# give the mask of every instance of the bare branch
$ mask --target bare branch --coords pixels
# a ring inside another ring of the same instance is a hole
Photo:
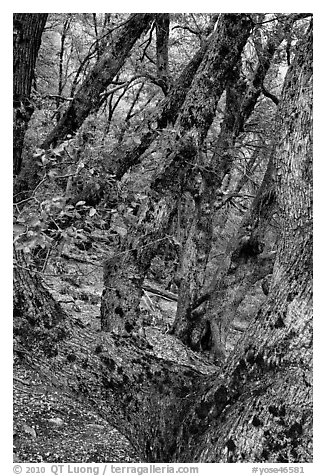
[[[272,93],[266,90],[266,89],[263,84],[262,87],[262,92],[264,95],[265,96],[273,101],[275,105],[278,105],[279,103],[279,99]]]

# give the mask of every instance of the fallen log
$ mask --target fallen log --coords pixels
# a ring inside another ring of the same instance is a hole
[[[178,295],[162,288],[155,284],[145,281],[142,287],[143,289],[144,290],[156,295],[160,296],[161,298],[166,299],[172,301],[178,301]]]

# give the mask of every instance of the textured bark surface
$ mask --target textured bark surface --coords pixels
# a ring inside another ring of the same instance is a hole
[[[98,110],[101,104],[101,94],[111,82],[121,68],[129,54],[131,49],[139,37],[147,30],[154,18],[153,14],[139,14],[131,15],[126,23],[119,31],[109,49],[103,53],[90,72],[76,93],[68,108],[58,123],[42,143],[41,147],[45,149],[57,144],[65,140],[68,134],[73,134],[77,131],[89,114]]]
[[[102,321],[108,323],[111,315],[109,310],[118,308],[122,321],[130,314],[136,316],[138,311],[137,298],[140,294],[140,287],[146,271],[156,250],[158,240],[162,240],[166,234],[177,205],[178,197],[187,190],[187,183],[192,187],[192,193],[200,195],[201,181],[189,180],[194,174],[194,163],[200,162],[200,148],[214,117],[217,104],[231,76],[250,33],[252,25],[246,15],[231,14],[222,16],[213,38],[196,74],[175,125],[176,132],[170,134],[166,145],[160,145],[164,155],[153,176],[146,208],[142,210],[137,223],[130,231],[117,256],[116,266],[119,271],[118,275],[104,275],[105,289],[102,301]],[[134,296],[131,301],[122,290],[128,282]],[[126,327],[122,322],[121,327]],[[110,329],[109,326],[102,329]]]
[[[220,133],[215,147],[216,151],[211,160],[211,164],[208,170],[203,169],[202,176],[203,187],[201,195],[195,201],[195,215],[182,253],[181,264],[181,270],[182,280],[179,292],[179,299],[177,313],[174,325],[174,332],[184,342],[196,349],[201,347],[201,340],[211,340],[217,357],[220,353],[218,349],[218,341],[223,356],[223,347],[221,339],[221,320],[218,326],[210,318],[210,314],[215,314],[218,308],[220,316],[225,313],[225,306],[221,305],[225,297],[223,292],[213,291],[211,282],[208,290],[206,280],[207,272],[206,267],[212,246],[214,216],[223,205],[224,195],[221,190],[224,178],[230,171],[233,161],[234,147],[239,136],[244,130],[244,126],[252,114],[263,87],[263,83],[271,64],[275,52],[285,37],[286,33],[302,15],[298,14],[292,14],[284,21],[279,22],[260,52],[260,60],[254,71],[250,82],[246,81],[241,76],[241,66],[240,62],[235,69],[226,89],[226,105]],[[204,314],[204,309],[199,313],[194,312],[198,298],[206,293],[206,302],[213,301],[209,306],[214,311],[208,313],[203,320],[196,317]],[[242,276],[252,275],[252,270],[242,269]],[[248,286],[243,282],[243,292]],[[212,340],[208,337],[211,329]],[[229,321],[225,315],[225,322]],[[261,262],[255,265],[260,266]]]
[[[279,243],[271,290],[267,304],[263,307],[245,334],[238,349],[228,360],[222,373],[225,377],[216,381],[212,386],[214,390],[210,397],[214,400],[218,397],[224,401],[223,409],[217,416],[214,402],[208,410],[206,419],[216,412],[209,428],[199,436],[186,435],[194,417],[185,421],[179,443],[197,449],[190,455],[198,461],[214,462],[267,461],[281,462],[298,461],[312,461],[312,26],[298,49],[295,60],[286,77],[278,117],[277,129],[279,133],[275,165],[278,172],[277,197],[281,218],[282,235]],[[191,453],[186,451],[181,460],[186,461]],[[204,399],[209,403],[209,393]]]
[[[13,16],[14,38],[13,51],[13,97],[14,119],[14,139],[13,143],[14,175],[17,176],[21,170],[22,160],[22,154],[24,143],[25,134],[31,117],[34,111],[34,107],[31,101],[31,90],[34,78],[34,71],[38,52],[41,42],[41,38],[48,15],[44,14],[15,13]]]
[[[116,176],[119,181],[129,168],[139,163],[143,154],[157,137],[160,130],[165,129],[170,124],[174,124],[177,118],[179,111],[183,104],[192,82],[195,75],[207,50],[210,40],[204,41],[204,43],[185,67],[169,91],[167,96],[163,101],[153,119],[153,123],[157,122],[157,127],[152,129],[151,123],[149,126],[149,131],[143,132],[139,130],[140,138],[140,143],[128,150],[124,151],[122,158],[118,160],[116,167]],[[206,33],[210,34],[213,28],[213,25]]]
[[[156,14],[156,57],[157,77],[160,84],[164,93],[167,94],[169,87],[169,60],[168,49],[169,39],[170,17],[168,13]]]
[[[271,229],[270,224],[276,208],[275,186],[273,176],[274,163],[272,159],[274,154],[272,153],[264,178],[255,198],[234,239],[230,240],[225,257],[226,265],[224,270],[218,271],[218,276],[213,281],[213,285],[210,290],[205,311],[205,318],[210,324],[212,332],[212,356],[219,358],[225,358],[227,351],[227,338],[232,322],[236,317],[238,307],[255,283],[272,274],[275,260],[275,252],[271,250],[275,244],[270,235]],[[229,289],[233,290],[230,297]],[[268,241],[268,248],[264,245]]]
[[[193,313],[201,296],[205,293],[204,287],[206,272],[206,268],[212,244],[213,230],[213,219],[214,211],[219,204],[220,199],[219,192],[224,177],[233,161],[231,150],[237,135],[233,135],[235,122],[242,111],[241,108],[244,86],[239,76],[239,62],[235,69],[226,89],[226,103],[224,117],[216,146],[218,153],[213,156],[210,167],[203,167],[197,179],[202,185],[201,189],[192,195],[195,205],[195,212],[182,253],[180,274],[182,278],[179,294],[178,308],[174,325],[174,333],[185,343],[199,350],[200,346],[201,332],[194,332],[199,337],[194,339],[192,335],[195,327],[200,327],[205,335],[205,322],[198,323]]]
[[[46,356],[51,357],[58,353],[56,342],[61,340],[69,334],[69,326],[66,321],[65,314],[59,305],[52,297],[50,293],[44,287],[37,273],[30,272],[28,265],[25,260],[23,253],[21,251],[15,252],[14,275],[14,283],[13,290],[14,294],[13,309],[14,340],[15,350],[19,351],[21,341],[30,353],[34,348],[41,347]]]

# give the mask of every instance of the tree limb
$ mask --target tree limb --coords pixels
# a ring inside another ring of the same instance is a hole
[[[265,89],[264,85],[262,85],[262,92],[264,95],[265,96],[273,101],[276,106],[279,104],[279,99],[275,95]]]

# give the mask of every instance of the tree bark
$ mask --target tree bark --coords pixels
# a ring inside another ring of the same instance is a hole
[[[169,51],[168,47],[169,41],[169,34],[170,16],[168,13],[156,14],[156,58],[157,74],[158,80],[161,85],[163,91],[166,96],[169,88]]]
[[[225,254],[225,269],[216,271],[216,276],[212,279],[207,296],[204,321],[208,321],[211,331],[211,353],[213,358],[224,360],[229,351],[227,347],[228,335],[233,321],[236,317],[238,307],[255,284],[272,274],[275,260],[275,254],[272,250],[274,243],[270,236],[266,239],[267,233],[271,231],[270,222],[276,210],[276,199],[273,172],[274,164],[272,158],[276,150],[273,150],[264,178],[256,196],[235,237],[231,239]],[[197,324],[198,329],[203,328],[203,324]],[[268,240],[268,246],[264,245]],[[253,308],[252,315],[255,312]]]
[[[59,55],[59,61],[58,82],[58,86],[56,100],[56,106],[57,108],[56,117],[57,123],[60,119],[61,115],[60,107],[63,101],[62,96],[65,85],[66,79],[64,76],[64,69],[63,71],[64,63],[64,58],[66,47],[66,40],[69,30],[71,22],[71,17],[69,14],[68,17],[64,22],[63,27],[61,33],[60,50]]]
[[[276,192],[281,222],[282,235],[280,239],[269,299],[247,331],[238,349],[227,362],[222,372],[226,376],[222,394],[227,394],[228,404],[219,416],[214,418],[210,428],[196,440],[195,461],[215,462],[266,461],[273,462],[312,461],[312,24],[299,46],[294,61],[286,77],[278,114],[277,129],[279,133],[276,152],[277,188]],[[195,448],[195,438],[191,435],[186,444],[191,448]],[[182,427],[188,429],[195,417],[190,417]],[[184,462],[191,453],[193,459],[194,454],[186,450],[182,457]],[[215,382],[212,386],[215,392],[218,387]],[[179,440],[185,442],[185,432]]]
[[[173,327],[175,334],[186,344],[198,349],[200,345],[200,338],[192,339],[191,335],[197,323],[194,317],[193,311],[200,295],[204,293],[203,287],[205,282],[206,268],[211,248],[213,233],[213,212],[219,198],[219,192],[224,176],[227,172],[232,162],[231,150],[236,138],[233,134],[234,125],[237,117],[241,112],[241,105],[243,97],[243,83],[239,77],[240,65],[238,63],[232,76],[229,80],[226,90],[226,99],[225,114],[218,140],[219,157],[213,156],[211,165],[201,171],[201,179],[203,186],[200,194],[192,196],[195,206],[195,212],[181,256],[180,274],[181,280],[176,318]]]
[[[128,20],[124,26],[120,28],[110,48],[102,54],[76,93],[68,108],[58,123],[45,139],[41,145],[42,148],[46,149],[65,140],[69,134],[73,134],[78,130],[90,113],[97,111],[102,103],[102,99],[101,94],[111,82],[123,65],[137,39],[147,30],[154,18],[153,14],[131,14]]]
[[[14,250],[14,293],[13,312],[14,336],[14,341],[17,351],[21,346],[21,342],[24,342],[24,346],[30,352],[34,349],[41,347],[46,356],[51,357],[57,354],[57,342],[66,337],[69,333],[69,328],[66,324],[65,314],[60,306],[53,298],[49,292],[44,287],[36,271],[32,272],[29,266],[22,251],[18,251]]]
[[[258,99],[262,91],[263,83],[271,64],[275,52],[283,40],[286,33],[302,15],[298,14],[290,14],[287,19],[278,23],[273,33],[271,33],[265,45],[260,52],[260,58],[250,82],[245,81],[241,74],[241,63],[239,62],[229,83],[226,92],[226,102],[224,118],[213,156],[208,171],[202,172],[204,185],[202,194],[195,202],[195,214],[181,257],[181,268],[180,272],[181,280],[177,313],[173,328],[176,335],[185,343],[198,351],[203,337],[206,342],[210,328],[217,329],[214,321],[208,324],[210,311],[202,321],[200,317],[206,312],[193,312],[201,296],[205,294],[207,305],[214,292],[212,288],[214,283],[207,283],[206,276],[206,268],[212,246],[213,230],[213,218],[223,204],[224,195],[221,190],[224,178],[229,173],[232,166],[234,154],[233,149],[240,135],[244,130],[244,125],[253,112]],[[213,316],[217,308],[222,315],[224,307],[216,306],[217,302],[215,295],[213,307]],[[216,335],[216,330],[213,334],[213,340],[220,340]],[[215,291],[220,294],[219,305],[223,301],[221,292]],[[243,270],[244,275],[252,274]],[[218,354],[215,344],[214,354]],[[270,268],[266,266],[266,272]]]
[[[124,151],[122,155],[122,159],[118,159],[116,167],[114,171],[118,180],[132,167],[140,163],[143,154],[158,136],[159,133],[169,125],[173,125],[177,118],[180,110],[185,100],[193,79],[201,63],[212,38],[208,38],[185,67],[179,76],[173,84],[166,97],[160,105],[152,121],[148,125],[148,131],[142,132],[143,124],[139,131],[140,139],[138,144]],[[210,35],[214,29],[212,24],[205,34]]]
[[[240,56],[251,30],[252,25],[247,15],[222,15],[219,26],[193,81],[175,125],[176,132],[167,136],[167,145],[158,144],[157,148],[163,150],[163,156],[153,177],[146,209],[142,210],[136,226],[128,232],[127,237],[119,251],[107,263],[104,273],[105,290],[103,295],[101,312],[103,329],[112,331],[133,328],[136,324],[142,284],[146,272],[155,253],[158,241],[164,239],[176,208],[178,197],[190,186],[193,195],[200,194],[201,180],[196,182],[197,173],[196,162],[200,163],[200,148],[214,117],[217,104]]]
[[[16,177],[20,172],[22,164],[22,156],[25,134],[27,130],[29,122],[34,111],[34,106],[31,100],[31,91],[34,78],[34,71],[42,35],[44,29],[48,14],[39,14],[15,13],[13,16],[14,38],[13,53],[13,101],[14,123],[13,133],[14,137],[13,144],[13,172]]]
[[[199,382],[216,371],[216,367],[208,364],[184,347],[173,336],[166,336],[163,344],[146,336],[132,335],[125,336],[113,334],[93,332],[79,320],[74,319],[67,315],[43,285],[38,274],[34,274],[28,268],[23,256],[20,252],[16,257],[14,272],[14,351],[21,364],[36,371],[47,386],[48,391],[61,391],[84,403],[126,435],[145,462],[156,461],[169,461],[175,451],[175,436],[197,391]]]

